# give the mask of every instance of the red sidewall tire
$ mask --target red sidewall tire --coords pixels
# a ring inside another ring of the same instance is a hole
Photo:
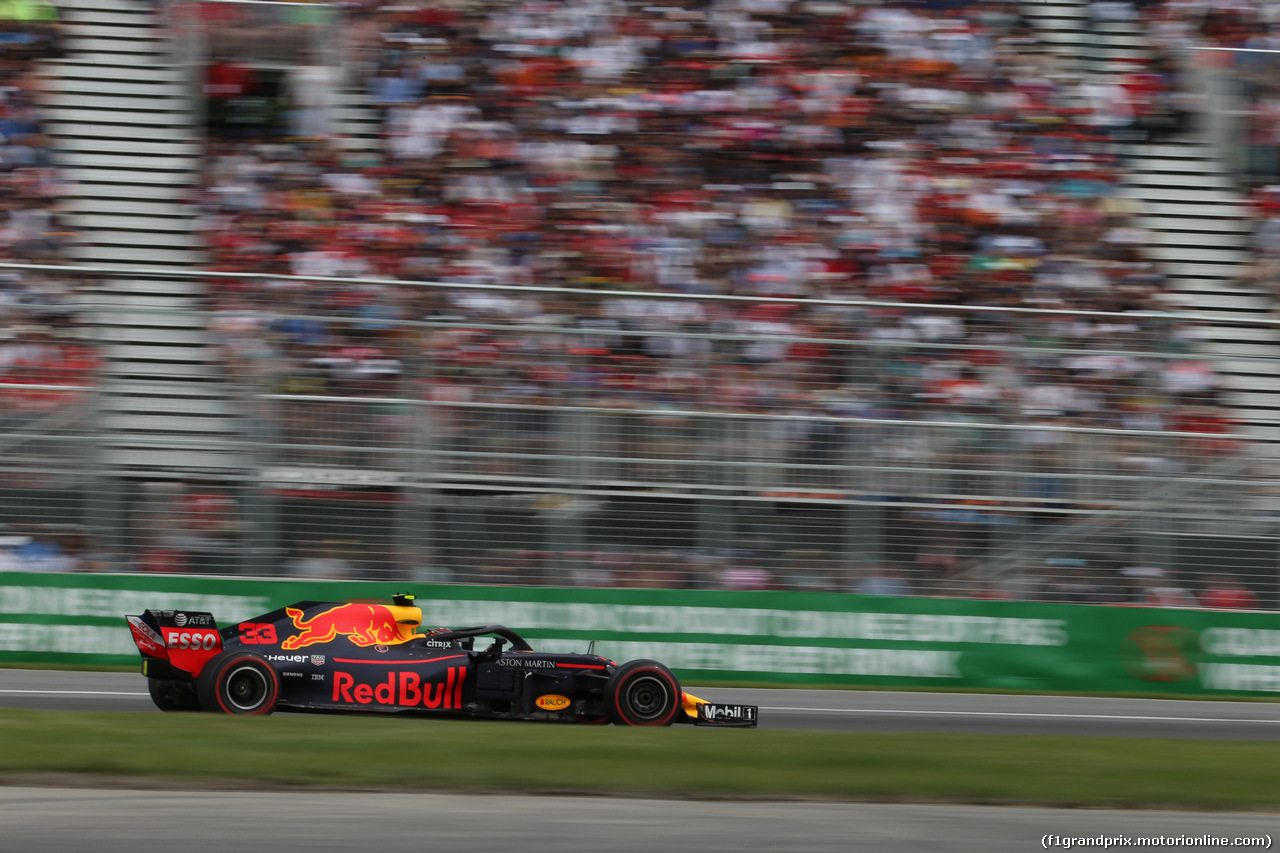
[[[682,693],[677,679],[666,666],[652,660],[638,660],[623,664],[613,674],[606,689],[606,704],[610,720],[618,725],[639,726],[664,726],[672,724],[682,709]]]
[[[229,651],[218,655],[205,666],[199,680],[199,695],[202,706],[207,710],[231,714],[260,715],[270,714],[274,710],[280,695],[280,680],[273,667],[259,655],[247,652]]]

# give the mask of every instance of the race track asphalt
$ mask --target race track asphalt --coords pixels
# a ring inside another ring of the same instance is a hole
[[[554,853],[652,853],[656,850],[723,851],[896,851],[1020,851],[1042,849],[1047,835],[1074,838],[1181,838],[1183,849],[1216,850],[1222,845],[1184,842],[1205,838],[1273,838],[1280,824],[1276,814],[1061,809],[925,804],[708,801],[390,792],[169,790],[164,782],[135,789],[0,786],[0,850],[39,853],[171,853],[247,849],[286,853],[329,851],[447,850],[458,853],[513,850]],[[1280,738],[1280,704],[944,693],[690,688],[702,698],[761,705],[761,727],[860,732],[940,731],[1003,734],[1076,734],[1248,739]],[[112,710],[157,714],[137,674],[0,669],[0,707],[69,711]]]
[[[708,700],[760,705],[760,727],[855,732],[915,732],[934,731],[982,734],[1072,734],[1217,739],[1271,740],[1280,738],[1280,703],[949,693],[713,688],[690,687],[688,691]],[[0,707],[58,710],[125,710],[157,713],[147,694],[145,680],[138,674],[39,670],[0,669]]]
[[[399,851],[605,853],[802,851],[806,853],[869,853],[917,851],[1020,853],[1041,848],[1046,836],[1131,838],[1170,837],[1273,838],[1278,826],[1277,815],[847,803],[674,801],[606,798],[386,793],[118,790],[0,787],[0,849],[37,853],[156,853],[244,850],[296,853],[324,851]],[[1218,850],[1220,845],[1192,844],[1175,849]]]

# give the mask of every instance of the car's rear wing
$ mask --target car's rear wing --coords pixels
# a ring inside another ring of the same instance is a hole
[[[148,609],[140,616],[125,617],[134,640],[143,658],[142,674],[157,678],[181,678],[198,676],[207,661],[223,650],[222,638],[213,615],[205,612]]]

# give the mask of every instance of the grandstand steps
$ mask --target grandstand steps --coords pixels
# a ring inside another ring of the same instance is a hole
[[[383,147],[381,132],[381,122],[377,110],[369,105],[364,90],[348,87],[338,93],[338,106],[335,112],[335,116],[338,126],[339,144],[349,151],[381,151]]]
[[[105,230],[97,230],[94,235],[101,245],[107,245],[127,247],[135,247],[141,250],[162,249],[194,250],[198,248],[195,237],[189,232],[158,229],[147,231]]]
[[[93,81],[105,85],[112,85],[124,81],[161,86],[172,84],[181,85],[185,78],[183,70],[170,66],[105,65],[83,55],[65,56],[56,61],[56,65],[63,70],[63,76],[73,81],[72,85],[83,85],[87,81]]]
[[[81,225],[98,230],[136,231],[142,233],[157,233],[169,231],[190,235],[192,217],[188,215],[178,215],[167,217],[152,215],[108,214],[86,213],[80,216]]]
[[[1219,292],[1191,295],[1178,292],[1171,295],[1168,300],[1182,309],[1190,311],[1195,310],[1246,313],[1256,314],[1270,311],[1274,303],[1267,297],[1250,294],[1236,294]]]
[[[174,86],[157,87],[158,91],[142,92],[136,95],[125,95],[117,90],[115,84],[111,85],[111,94],[105,94],[100,90],[91,92],[82,80],[81,84],[72,89],[48,93],[45,98],[45,113],[56,117],[60,112],[82,109],[86,100],[91,99],[95,109],[107,114],[119,113],[125,117],[143,112],[138,117],[145,120],[152,112],[174,112],[180,121],[189,117],[188,111],[183,108],[183,93],[180,87]]]
[[[63,158],[76,154],[100,154],[118,156],[168,156],[198,158],[201,149],[195,143],[176,141],[158,141],[135,139],[115,139],[98,137],[90,139],[66,139],[61,149]]]
[[[149,218],[161,224],[171,220],[185,220],[189,222],[194,220],[194,215],[186,210],[176,210],[163,198],[157,200],[139,199],[126,200],[115,198],[109,212],[104,212],[100,200],[92,196],[92,187],[79,186],[77,190],[77,197],[66,200],[63,207],[85,227],[94,227],[83,222],[82,217],[129,215]]]
[[[171,413],[168,399],[175,396],[183,398],[185,410],[188,414],[212,415],[222,417],[230,416],[231,410],[226,400],[200,395],[184,393],[188,389],[181,383],[151,383],[134,382],[118,384],[114,390],[131,395],[135,399],[131,400],[128,411],[138,413],[167,415]],[[109,409],[109,411],[125,411]]]
[[[136,13],[127,11],[113,12],[105,8],[99,9],[81,9],[70,3],[59,2],[62,22],[74,22],[79,25],[76,29],[85,28],[81,31],[85,35],[91,35],[100,30],[105,31],[110,27],[117,25],[129,27],[137,24]]]
[[[1249,220],[1250,212],[1246,205],[1238,201],[1220,201],[1201,198],[1197,201],[1189,201],[1184,193],[1179,195],[1176,201],[1172,201],[1160,199],[1157,192],[1145,188],[1142,193],[1127,193],[1142,197],[1149,213],[1159,215],[1169,222],[1171,227],[1176,227],[1180,218],[1190,226],[1187,230],[1192,230],[1202,216],[1206,205],[1217,205],[1219,209],[1214,211],[1223,217],[1224,227],[1245,234],[1250,234],[1254,227]],[[1127,192],[1126,188],[1120,188]]]
[[[170,83],[148,79],[142,81],[110,80],[111,91],[117,96],[144,98],[150,99],[160,97],[181,96],[185,91],[177,81]],[[102,80],[68,77],[63,80],[60,92],[48,94],[58,96],[58,103],[74,102],[75,97],[82,94],[96,95],[100,93],[104,83]]]
[[[1128,60],[1146,58],[1144,41],[1129,21],[1096,20],[1091,13],[1087,0],[1029,0],[1020,4],[1021,12],[1035,26],[1037,37],[1046,50],[1060,58],[1064,64],[1085,72],[1104,73],[1127,70],[1131,66]]]
[[[156,472],[165,473],[177,471],[213,477],[222,472],[238,472],[244,469],[243,451],[220,442],[195,440],[188,436],[181,436],[174,439],[166,447],[160,447],[143,436],[132,446],[125,444],[123,439],[111,450],[110,461],[114,466],[140,472]]]
[[[1159,217],[1164,226],[1156,236],[1158,246],[1179,246],[1185,242],[1199,248],[1229,250],[1234,253],[1231,257],[1233,260],[1241,255],[1240,247],[1242,240],[1247,240],[1248,234],[1237,231],[1226,230],[1215,232],[1205,232],[1197,229],[1203,222],[1192,222],[1189,227],[1184,223],[1176,222],[1166,223],[1164,217]]]
[[[1257,461],[1272,468],[1280,464],[1280,383],[1274,367],[1280,363],[1280,335],[1275,327],[1262,324],[1275,316],[1275,298],[1259,291],[1240,276],[1251,259],[1252,214],[1233,177],[1199,127],[1160,142],[1127,144],[1121,193],[1139,203],[1138,224],[1152,234],[1146,252],[1168,279],[1167,306],[1209,319],[1197,328],[1197,349],[1212,360],[1221,379],[1224,399],[1240,429],[1267,449]],[[1138,21],[1091,21],[1088,0],[1049,0],[1021,3],[1023,14],[1035,25],[1044,45],[1059,57],[1064,67],[1096,75],[1122,73],[1134,67],[1129,60],[1149,57],[1148,44]],[[1260,510],[1280,511],[1280,497],[1260,497]]]
[[[192,279],[174,279],[170,280],[154,279],[135,280],[119,279],[114,282],[113,299],[127,300],[136,296],[152,297],[157,296],[167,296],[181,301],[180,306],[173,306],[189,310],[193,298],[204,294],[204,284]]]
[[[98,13],[83,9],[73,9],[69,20],[74,21],[76,25],[69,43],[74,44],[98,38],[131,42],[162,42],[166,37],[158,31],[149,28],[143,29],[138,28],[136,16],[127,12],[103,17]],[[93,48],[82,48],[87,51]]]
[[[134,344],[158,343],[168,347],[189,347],[207,350],[202,330],[183,329],[164,324],[159,315],[153,315],[149,324],[144,324],[144,318],[131,318],[131,324],[128,328],[110,327],[103,330],[102,341]],[[208,357],[205,351],[195,358],[202,360]]]
[[[130,245],[112,245],[100,244],[81,249],[77,253],[84,262],[115,262],[114,267],[129,267],[140,262],[139,259],[145,257],[142,263],[175,266],[188,263],[193,251],[187,249],[163,249],[148,245],[143,241],[133,241]],[[103,290],[109,293],[114,287],[114,283],[108,281]],[[100,263],[101,266],[108,267],[114,264],[108,263]]]
[[[103,186],[118,184],[129,186],[150,185],[187,187],[191,186],[191,172],[182,170],[182,162],[187,158],[181,158],[176,162],[169,162],[169,158],[149,158],[151,169],[141,170],[122,156],[117,167],[89,167],[75,168],[75,172],[79,180],[86,184]],[[74,167],[76,158],[72,157],[68,165]]]
[[[1259,372],[1265,372],[1265,366],[1269,358],[1273,358],[1273,346],[1270,341],[1248,342],[1243,342],[1238,341],[1216,342],[1212,347],[1214,355],[1219,358],[1234,359],[1237,365],[1247,362],[1253,366],[1253,370]]]
[[[221,423],[219,418],[207,416],[210,413],[198,413],[186,415],[140,413],[134,403],[130,400],[130,410],[122,413],[105,412],[103,419],[103,426],[110,430],[123,432],[127,431],[196,434],[219,434],[225,431],[225,424]],[[155,402],[163,405],[163,400]]]
[[[1144,253],[1150,258],[1159,261],[1192,259],[1197,262],[1223,266],[1224,272],[1247,261],[1248,253],[1243,249],[1211,248],[1197,242],[1190,236],[1152,229],[1153,233],[1151,245],[1147,246]],[[1151,217],[1142,217],[1147,223],[1158,224],[1158,220]]]
[[[172,185],[159,184],[150,186],[131,184],[124,180],[90,181],[78,179],[74,170],[68,170],[71,178],[77,182],[76,193],[81,202],[73,206],[79,212],[113,212],[117,210],[113,202],[117,200],[149,201],[157,203],[155,210],[173,210],[176,198],[181,196],[180,188],[176,188]]]
[[[108,358],[132,361],[127,379],[191,380],[210,384],[219,378],[219,372],[211,361],[178,361],[174,355],[162,352],[158,347],[143,347],[126,344],[113,344],[105,346],[104,350]],[[193,348],[192,357],[208,356],[207,348]],[[175,399],[173,407],[175,411],[181,411],[181,407]],[[205,388],[205,393],[217,392],[217,388]]]
[[[159,20],[165,6],[144,0],[59,0],[66,56],[46,63],[46,130],[54,141],[60,167],[74,188],[63,207],[79,240],[70,252],[72,262],[105,268],[177,270],[199,268],[203,258],[188,202],[198,179],[204,137],[187,70],[175,64],[168,37]],[[240,469],[240,461],[221,444],[241,431],[206,330],[201,282],[142,275],[125,278],[103,277],[86,289],[81,300],[96,319],[107,363],[102,400],[104,422],[112,429],[105,457],[108,464],[149,469]]]
[[[129,293],[117,292],[113,297],[113,306],[131,309],[135,312],[136,321],[140,324],[146,324],[148,320],[148,312],[162,315],[166,313],[185,310],[189,308],[190,300],[189,296],[166,294],[157,295],[142,293]]]
[[[1200,188],[1179,188],[1175,186],[1158,186],[1146,185],[1140,191],[1133,187],[1121,186],[1119,191],[1122,195],[1141,199],[1147,202],[1174,202],[1186,205],[1195,205],[1205,207],[1219,206],[1237,211],[1243,211],[1243,201],[1237,192],[1209,190]],[[1244,216],[1244,212],[1239,212],[1238,216]],[[1185,211],[1179,215],[1189,215]]]
[[[1275,301],[1270,295],[1259,293],[1240,278],[1251,260],[1252,219],[1231,175],[1222,170],[1208,146],[1193,138],[1160,145],[1161,158],[1145,157],[1127,171],[1124,187],[1130,196],[1144,200],[1149,187],[1176,188],[1183,198],[1176,215],[1150,204],[1138,222],[1152,233],[1153,242],[1146,254],[1157,261],[1170,282],[1165,304],[1192,314],[1214,318],[1202,325],[1198,349],[1213,358],[1222,381],[1225,401],[1244,431],[1253,436],[1280,423],[1280,389],[1260,388],[1259,379],[1272,373],[1280,355],[1280,336],[1274,326],[1247,323],[1252,320],[1268,321],[1274,317]],[[1204,193],[1211,193],[1211,200],[1200,201]],[[1221,203],[1223,197],[1233,198],[1233,203]],[[1199,209],[1198,216],[1186,209]]]
[[[157,123],[157,119],[162,119],[165,125],[178,127],[195,123],[194,117],[175,108],[171,102],[149,108],[144,112],[134,109],[114,107],[109,103],[86,105],[90,97],[82,95],[77,106],[54,106],[45,110],[48,122],[57,125],[64,124],[78,126],[101,124],[140,128],[141,135],[147,136]]]
[[[158,141],[149,135],[146,139],[139,139],[140,131],[138,127],[125,125],[101,124],[94,125],[94,140],[116,140],[128,142],[138,141],[144,144],[151,144]],[[164,141],[172,143],[195,144],[200,136],[199,131],[193,127],[171,127],[164,130]],[[57,136],[67,132],[73,132],[78,125],[76,122],[60,122],[55,120],[46,122],[46,126],[55,131],[53,135]],[[86,140],[83,144],[92,144]]]

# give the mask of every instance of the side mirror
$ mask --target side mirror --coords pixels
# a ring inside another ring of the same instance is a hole
[[[501,656],[502,651],[506,643],[506,639],[500,637],[495,639],[489,647],[482,652],[482,657],[489,659],[495,659]]]

